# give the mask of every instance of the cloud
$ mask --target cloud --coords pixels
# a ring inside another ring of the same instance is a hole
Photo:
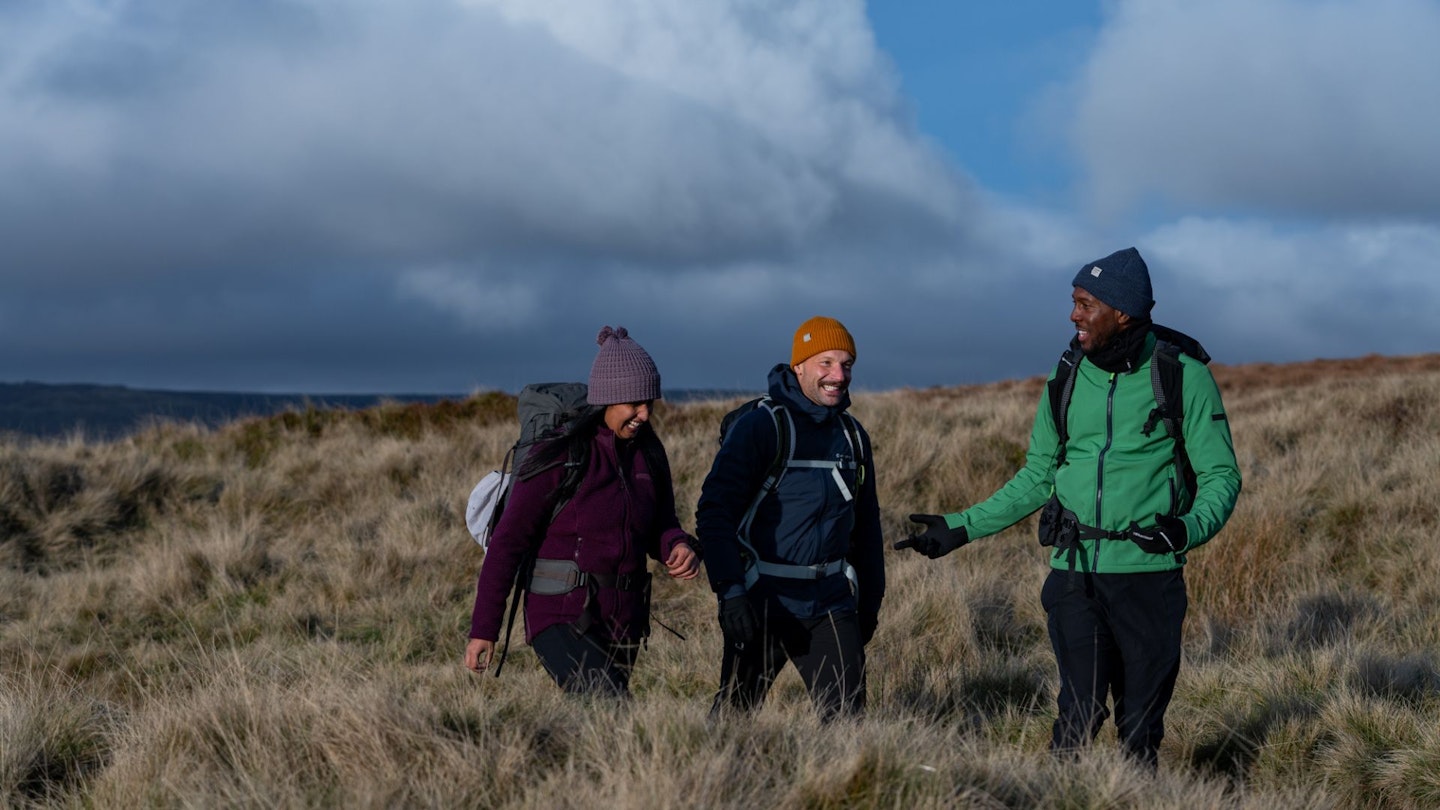
[[[1061,131],[1074,134],[1095,197],[1079,210],[1056,209],[982,190],[914,124],[894,66],[876,47],[861,0],[694,0],[350,0],[72,0],[54,2],[0,2],[0,246],[6,296],[0,299],[0,378],[271,391],[437,392],[585,377],[599,326],[625,325],[656,358],[670,387],[755,387],[787,349],[794,326],[816,313],[841,318],[859,339],[858,387],[929,385],[1044,373],[1068,338],[1068,280],[1080,263],[1135,243],[1152,259],[1165,318],[1197,334],[1225,361],[1416,349],[1436,336],[1415,313],[1435,256],[1430,111],[1382,96],[1390,89],[1420,94],[1434,64],[1411,44],[1431,29],[1434,5],[1382,0],[1368,21],[1349,3],[1118,3],[1095,43]],[[1335,32],[1349,26],[1367,62],[1340,51]],[[1162,215],[1125,216],[1129,205],[1159,198]],[[1259,123],[1242,131],[1220,123],[1247,111]],[[1340,110],[1346,127],[1317,125]]]
[[[1440,252],[1440,227],[1415,224],[1316,226],[1298,230],[1265,222],[1188,217],[1146,234],[1143,250],[1152,269],[1156,290],[1155,320],[1186,330],[1189,323],[1204,326],[1197,334],[1219,360],[1232,363],[1258,359],[1284,361],[1353,356],[1358,352],[1405,355],[1429,352],[1440,346],[1440,327],[1429,310],[1440,295],[1440,278],[1427,269]]]
[[[1170,0],[1120,0],[1114,8],[1081,75],[1074,81],[1073,142],[1087,175],[1086,194],[1099,211],[1113,213],[1157,199],[1180,210],[1193,206],[1214,212],[1232,209],[1318,217],[1433,216],[1440,212],[1440,155],[1432,146],[1440,140],[1440,106],[1430,103],[1440,71],[1440,5],[1430,0],[1217,0],[1200,4]]]
[[[479,330],[515,328],[531,322],[538,313],[540,294],[536,287],[513,280],[486,280],[483,275],[460,267],[438,266],[409,270],[400,275],[397,284],[401,296],[420,300],[442,311],[451,313],[467,326]]]
[[[297,351],[263,358],[263,344],[242,337],[254,300],[278,299],[263,311],[268,331],[318,349],[334,341],[360,344],[413,318],[416,306],[436,313],[403,340],[441,358],[469,334],[498,336],[542,328],[558,313],[588,323],[599,310],[651,314],[675,306],[666,295],[701,292],[713,322],[734,322],[770,294],[764,278],[789,291],[825,284],[824,275],[857,283],[881,255],[891,267],[909,264],[884,251],[940,255],[967,239],[977,200],[946,159],[908,124],[894,69],[874,45],[861,3],[811,0],[774,8],[727,2],[598,2],[223,0],[205,4],[76,0],[61,4],[7,4],[0,18],[0,241],[6,245],[8,289],[29,302],[0,320],[0,330],[45,329],[43,312],[97,328],[160,331],[146,346],[154,380],[189,347],[204,346],[231,369],[290,369]],[[145,327],[127,327],[122,312],[151,312]],[[18,360],[7,373],[34,373],[37,360]],[[199,321],[180,315],[196,307],[209,313]],[[313,310],[290,306],[314,295]]]
[[[4,69],[0,168],[20,181],[0,192],[0,208],[19,216],[18,249],[82,275],[92,253],[53,244],[55,214],[63,210],[93,221],[92,251],[122,260],[147,238],[165,238],[172,262],[187,271],[215,260],[266,263],[281,239],[298,255],[495,256],[529,259],[582,255],[662,265],[774,255],[821,236],[849,211],[879,202],[937,227],[958,217],[961,198],[938,157],[901,128],[895,113],[895,80],[869,42],[861,5],[810,2],[771,16],[725,3],[544,4],[270,0],[249,24],[223,31],[202,17],[212,11],[174,6],[158,16],[136,2],[65,4],[86,13],[38,12],[12,29],[4,45],[18,44],[35,28],[46,34]],[[152,271],[168,257],[140,254],[134,263]],[[243,17],[242,5],[221,2],[221,16]]]

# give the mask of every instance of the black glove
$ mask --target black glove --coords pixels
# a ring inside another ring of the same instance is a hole
[[[944,517],[939,515],[911,514],[908,519],[913,522],[922,524],[926,527],[923,532],[911,535],[895,543],[893,547],[897,550],[910,548],[934,560],[970,542],[966,530],[962,527],[954,529],[948,528]]]
[[[874,635],[878,626],[878,614],[866,611],[862,611],[857,616],[860,638],[863,646],[868,645]]]
[[[1182,552],[1186,549],[1188,542],[1186,526],[1180,518],[1158,514],[1155,518],[1155,526],[1143,528],[1133,524],[1130,533],[1130,539],[1145,552],[1152,554],[1173,554]]]
[[[726,643],[741,648],[752,641],[756,634],[758,624],[752,607],[747,596],[743,594],[722,599],[719,608],[719,624]]]

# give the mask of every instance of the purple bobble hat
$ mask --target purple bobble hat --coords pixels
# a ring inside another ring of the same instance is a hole
[[[626,328],[604,326],[596,337],[599,348],[590,373],[587,399],[590,404],[596,406],[647,401],[661,398],[660,376],[652,357],[636,342],[630,338]]]

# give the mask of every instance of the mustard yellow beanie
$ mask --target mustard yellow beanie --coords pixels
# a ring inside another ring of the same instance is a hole
[[[856,354],[855,342],[848,330],[838,321],[831,318],[816,316],[804,322],[795,332],[792,349],[791,366],[798,365],[814,355],[831,350],[844,350],[854,358]]]

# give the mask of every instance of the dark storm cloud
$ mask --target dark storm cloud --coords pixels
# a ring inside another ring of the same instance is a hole
[[[1131,243],[1152,255],[1165,317],[1219,345],[1227,361],[1412,348],[1435,337],[1421,325],[1378,337],[1326,297],[1357,294],[1394,320],[1413,311],[1413,298],[1382,293],[1406,282],[1434,254],[1434,224],[1421,219],[1402,235],[1383,213],[1425,208],[1429,154],[1409,186],[1421,201],[1374,208],[1375,222],[1246,227],[1219,214],[1137,227],[988,196],[912,125],[897,74],[875,45],[860,1],[803,0],[788,4],[495,0],[71,1],[0,4],[0,342],[0,379],[104,382],[156,387],[328,392],[457,392],[586,375],[600,325],[625,325],[656,357],[669,388],[753,388],[786,352],[794,326],[816,313],[841,318],[861,341],[856,385],[875,388],[967,382],[1043,373],[1068,338],[1068,282],[1078,264]],[[1310,183],[1331,188],[1328,210],[1361,210],[1372,204],[1335,146],[1292,165],[1271,156],[1310,127],[1264,134],[1249,148],[1186,150],[1197,171],[1158,171],[1177,156],[1162,122],[1114,148],[1106,114],[1119,96],[1144,99],[1146,121],[1186,109],[1145,95],[1126,65],[1149,67],[1146,32],[1183,57],[1189,29],[1172,23],[1189,6],[1119,4],[1095,45],[1074,124],[1101,203],[1116,210],[1141,197],[1261,206],[1228,176],[1253,178],[1263,162],[1303,217]],[[1345,142],[1413,154],[1413,145],[1378,125],[1426,122],[1384,98],[1369,130],[1353,122]],[[1384,58],[1376,69],[1336,86],[1343,100],[1380,90],[1398,74]],[[1321,92],[1293,70],[1271,90],[1302,101]],[[1384,9],[1424,26],[1433,7],[1391,0]],[[1256,7],[1303,21],[1309,6],[1272,0]],[[1217,3],[1218,25],[1255,14],[1245,4]],[[1203,100],[1205,63],[1179,61]],[[1265,261],[1262,272],[1219,245],[1236,244]],[[1374,24],[1360,46],[1374,48],[1391,26]]]
[[[264,389],[460,390],[486,384],[510,386],[563,363],[563,344],[584,361],[599,323],[630,313],[631,321],[688,326],[687,310],[717,305],[667,297],[691,284],[755,267],[789,292],[848,300],[879,270],[903,270],[910,251],[947,253],[962,238],[967,193],[941,159],[905,129],[886,65],[874,54],[857,4],[807,22],[709,5],[686,20],[654,8],[636,31],[672,26],[749,48],[710,52],[708,69],[669,80],[644,48],[616,50],[502,5],[443,2],[335,4],[276,0],[263,4],[81,3],[12,12],[0,74],[0,169],[11,181],[0,189],[0,229],[10,291],[0,328],[20,350],[6,362],[5,376]],[[766,316],[771,289],[763,285],[726,291],[718,322]],[[769,89],[743,87],[752,75],[767,79]],[[698,373],[678,381],[706,385]]]

